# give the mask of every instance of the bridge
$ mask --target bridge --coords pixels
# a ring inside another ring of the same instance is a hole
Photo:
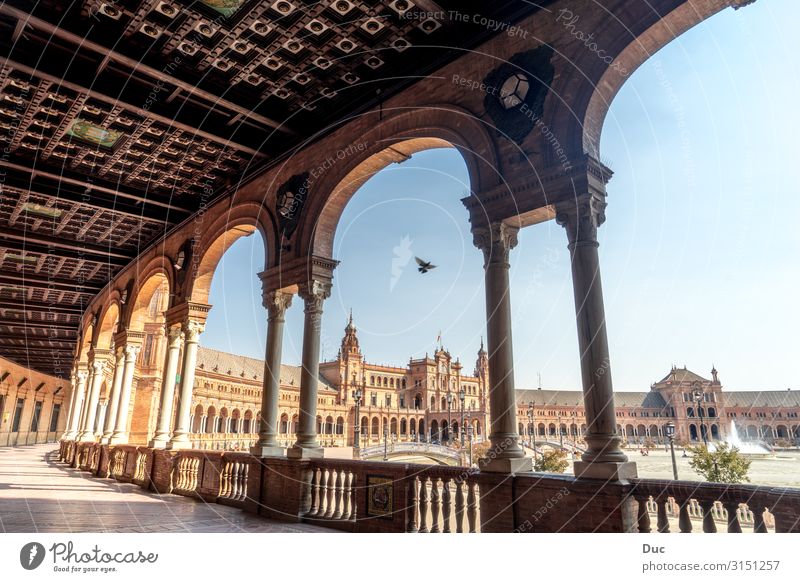
[[[462,464],[463,460],[461,450],[438,444],[421,442],[408,442],[406,443],[391,443],[360,448],[358,458],[362,460],[381,460],[385,455],[388,460],[410,455],[427,458],[439,464],[446,465]]]

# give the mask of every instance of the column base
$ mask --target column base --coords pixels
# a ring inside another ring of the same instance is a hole
[[[265,445],[256,445],[250,448],[250,452],[253,456],[262,458],[267,457],[286,457],[286,451],[285,447]]]
[[[580,479],[601,479],[607,481],[627,481],[628,479],[637,478],[638,474],[636,463],[631,461],[619,462],[588,463],[584,461],[576,461],[574,464],[574,472],[576,477]]]
[[[482,463],[479,467],[481,472],[500,473],[506,473],[511,474],[533,472],[533,465],[532,458],[528,457],[520,457],[518,458],[499,458],[493,459],[484,465]]]
[[[67,432],[62,435],[61,440],[64,441],[71,441],[75,440],[76,436],[76,432]]]
[[[191,441],[185,436],[177,436],[179,437],[174,437],[166,444],[165,449],[168,450],[178,450],[191,449],[192,445]]]
[[[120,445],[128,443],[129,437],[127,433],[118,433],[111,436],[107,444],[114,445]]]
[[[99,441],[100,444],[110,444],[111,439],[113,435],[109,433],[102,435]]]
[[[166,449],[170,439],[166,439],[155,437],[148,442],[148,447],[154,449]]]
[[[91,442],[91,443],[95,442],[95,438],[94,434],[90,433],[84,433],[82,434],[81,434],[77,437],[77,441],[80,442],[84,443]]]
[[[324,449],[318,446],[312,447],[302,447],[294,445],[287,450],[286,456],[291,459],[309,459],[324,458]]]

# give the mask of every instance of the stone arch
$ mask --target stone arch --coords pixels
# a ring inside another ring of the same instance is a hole
[[[264,271],[270,266],[268,250],[274,247],[276,227],[273,217],[260,203],[245,202],[237,205],[211,222],[207,227],[203,227],[203,233],[195,254],[184,268],[190,272],[186,285],[185,296],[193,302],[207,304],[214,274],[223,255],[240,238],[251,235],[257,230],[261,233],[264,246]]]
[[[390,435],[395,435],[399,434],[398,431],[398,423],[397,418],[392,417],[390,421]]]
[[[589,154],[599,159],[599,148],[602,128],[612,101],[631,74],[649,58],[670,42],[694,26],[732,4],[744,4],[747,0],[710,0],[700,3],[684,1],[669,12],[659,14],[646,4],[632,6],[626,11],[625,18],[607,22],[606,26],[619,27],[619,34],[604,36],[606,54],[614,59],[610,67],[594,52],[587,50],[581,43],[575,43],[569,55],[559,54],[560,65],[569,68],[551,92],[545,107],[545,117],[551,128],[564,127],[564,141],[571,155]],[[571,95],[568,101],[558,95]]]
[[[378,417],[373,417],[371,423],[371,430],[370,432],[371,436],[377,436],[379,433],[380,426],[379,425],[379,421]]]
[[[335,434],[339,435],[343,435],[344,433],[344,419],[342,416],[338,416],[336,420]]]
[[[105,305],[98,318],[98,325],[95,331],[96,336],[93,344],[100,349],[111,349],[113,346],[113,336],[118,330],[118,325],[122,315],[118,300],[112,300]]]
[[[470,112],[450,104],[442,105],[426,105],[423,113],[416,108],[405,108],[392,112],[384,111],[386,117],[360,138],[360,143],[367,145],[354,153],[349,148],[346,155],[329,169],[318,183],[311,185],[314,193],[305,212],[307,219],[298,228],[299,253],[303,255],[312,254],[325,257],[331,257],[336,227],[344,208],[355,193],[368,179],[392,163],[403,161],[415,153],[429,149],[454,148],[460,152],[468,169],[471,191],[482,191],[499,183],[496,148],[487,124]]]
[[[145,278],[139,279],[128,318],[126,328],[135,331],[142,331],[146,323],[152,323],[157,321],[162,317],[160,313],[152,313],[152,301],[158,297],[161,305],[157,306],[158,310],[166,310],[169,306],[169,296],[172,291],[171,280],[167,270],[157,267]]]
[[[94,332],[96,326],[93,323],[89,322],[81,335],[78,347],[77,361],[85,363],[88,362],[89,352],[93,344],[92,343]]]
[[[203,432],[202,422],[202,418],[204,410],[202,404],[197,404],[193,410],[193,417],[191,429],[191,433],[198,433]]]

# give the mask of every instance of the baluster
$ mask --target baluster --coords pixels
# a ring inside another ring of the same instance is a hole
[[[451,533],[451,527],[450,523],[451,513],[451,479],[447,478],[442,480],[442,492],[443,514],[443,533]]]
[[[439,520],[441,503],[440,499],[439,484],[439,479],[435,477],[431,479],[431,524],[430,533],[440,533]]]
[[[667,513],[667,508],[668,498],[666,498],[657,500],[658,507],[657,526],[657,531],[660,533],[670,533],[670,528]]]
[[[349,520],[351,517],[351,498],[352,476],[352,472],[348,470],[344,474],[343,478],[342,501],[342,513],[341,520]]]
[[[765,522],[764,515],[764,511],[760,510],[760,506],[756,506],[757,509],[753,510],[754,530],[753,528],[754,533],[768,533],[768,529]]]
[[[330,476],[330,470],[325,468],[320,468],[320,476],[319,499],[319,510],[317,516],[321,518],[326,516],[327,502],[328,481]]]
[[[342,494],[344,475],[344,470],[339,469],[337,473],[335,485],[334,503],[335,509],[334,507],[333,518],[336,519],[341,519],[343,511],[342,510]]]
[[[407,487],[407,510],[408,520],[406,526],[406,533],[413,533],[418,531],[418,527],[416,519],[416,515],[418,510],[418,506],[417,481],[416,477],[411,477]]]
[[[242,479],[241,496],[242,500],[246,500],[248,496],[248,486],[249,468],[250,466],[248,462],[247,464],[243,464]]]
[[[427,477],[420,478],[419,501],[420,522],[419,523],[419,533],[426,533],[429,531],[427,525],[428,496],[427,487]]]
[[[328,471],[327,488],[327,497],[325,518],[332,518],[334,514],[335,496],[335,490],[336,474],[339,472],[332,469]]]
[[[463,533],[464,527],[464,517],[465,509],[463,489],[463,482],[456,480],[456,489],[455,502],[456,506],[455,510],[456,522],[456,533]]]
[[[357,476],[355,472],[351,472],[349,483],[350,489],[349,495],[350,503],[350,521],[357,521]]]
[[[728,525],[727,527],[728,533],[741,533],[741,528],[738,515],[739,504],[734,502],[725,502],[724,505],[727,512],[728,521]]]
[[[704,509],[703,514],[703,533],[716,533],[717,531],[716,523],[714,517],[715,506],[715,502],[712,502],[704,507],[701,504],[701,508]]]
[[[692,525],[691,518],[689,512],[689,505],[690,501],[687,500],[679,504],[679,529],[681,533],[692,533]]]
[[[649,496],[637,498],[638,508],[638,529],[639,533],[651,533],[651,524],[647,505],[649,498]]]
[[[235,500],[239,499],[241,491],[240,486],[241,466],[238,462],[234,464],[231,473],[231,497]]]
[[[467,510],[467,514],[469,526],[469,533],[476,533],[477,512],[478,512],[477,504],[476,483],[468,483]]]
[[[307,515],[312,517],[318,514],[320,506],[320,498],[319,494],[320,482],[320,471],[316,468],[311,468],[311,481],[310,485],[311,499],[310,507]]]

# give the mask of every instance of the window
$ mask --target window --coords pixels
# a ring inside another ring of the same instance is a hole
[[[24,405],[24,399],[18,398],[17,400],[15,414],[12,423],[12,428],[11,432],[19,432],[19,428],[23,409]]]
[[[377,406],[377,394],[376,392],[372,392],[371,395],[371,405],[373,406]]]
[[[387,394],[385,399],[386,405],[387,407],[391,407],[392,402],[392,398],[390,394]]]
[[[34,410],[33,415],[31,422],[30,431],[35,433],[39,431],[39,423],[41,414],[42,406],[42,401],[36,401],[34,406]]]
[[[53,406],[49,430],[51,432],[55,432],[57,429],[59,417],[60,416],[61,404],[54,404]]]
[[[405,408],[405,401],[404,396],[401,395],[399,398],[399,404],[400,408]]]
[[[370,381],[370,383],[373,387],[375,384],[375,376],[371,376]]]

